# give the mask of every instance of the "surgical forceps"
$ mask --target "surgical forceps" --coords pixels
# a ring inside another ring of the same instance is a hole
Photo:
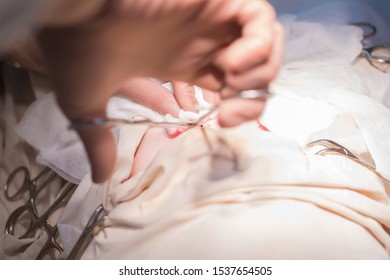
[[[205,109],[209,110],[206,114],[200,117],[197,121],[179,122],[166,122],[164,121],[160,122],[147,119],[135,120],[122,119],[114,118],[97,118],[89,120],[74,121],[70,124],[69,128],[74,129],[80,129],[92,127],[114,127],[120,125],[149,125],[154,127],[173,128],[177,128],[182,127],[187,128],[191,128],[200,126],[202,120],[203,120],[217,109],[219,105],[213,105],[207,108],[203,108],[197,107],[197,109]],[[224,100],[233,98],[254,99],[265,99],[272,95],[268,91],[260,90],[247,90],[239,93],[239,94],[229,97],[225,98]]]
[[[61,253],[63,249],[58,240],[59,238],[58,229],[56,225],[52,225],[49,220],[53,213],[60,208],[73,193],[76,189],[76,185],[68,182],[61,188],[60,193],[52,204],[44,211],[38,211],[36,202],[45,194],[43,192],[54,179],[58,178],[55,173],[46,167],[40,174],[31,180],[28,168],[22,166],[14,170],[7,179],[5,186],[5,195],[7,199],[13,201],[19,198],[26,192],[28,192],[28,201],[11,213],[6,223],[5,233],[12,235],[20,239],[31,238],[37,238],[40,234],[44,234],[47,239],[37,256],[37,259],[42,259],[46,256],[52,256]]]
[[[350,24],[352,25],[360,27],[364,30],[368,30],[368,32],[363,35],[363,42],[362,40],[363,48],[360,57],[364,57],[371,65],[382,72],[386,72],[390,65],[390,44],[377,45],[373,46],[367,47],[365,41],[370,38],[374,36],[377,32],[377,28],[373,25],[367,22],[358,22]],[[384,71],[382,67],[388,65]]]

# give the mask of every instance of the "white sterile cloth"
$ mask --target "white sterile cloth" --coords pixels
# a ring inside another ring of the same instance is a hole
[[[37,162],[52,169],[65,179],[74,183],[79,183],[84,176],[90,171],[90,165],[83,145],[76,132],[69,129],[69,123],[57,105],[54,94],[52,93],[40,97],[30,106],[20,122],[16,127],[16,131],[21,138],[26,141],[38,151]],[[107,108],[107,113],[109,117],[126,119],[130,120],[137,119],[148,119],[158,122],[166,121],[175,122],[192,120],[196,120],[208,111],[204,109],[197,113],[180,110],[179,114],[179,118],[175,118],[168,114],[164,116],[146,107],[119,96],[115,96],[110,99]],[[203,95],[201,89],[195,86],[195,96],[199,104],[204,108],[210,105],[203,99]],[[163,86],[172,91],[173,89],[171,83],[166,83]],[[118,132],[114,129],[114,134]]]
[[[104,204],[109,213],[105,221],[106,228],[96,236],[82,258],[89,259],[271,259],[388,259],[390,252],[390,237],[386,231],[390,226],[390,210],[388,196],[383,183],[374,173],[346,158],[337,156],[323,157],[304,152],[295,142],[258,129],[255,122],[233,129],[207,132],[210,148],[200,130],[194,129],[177,138],[159,153],[151,165],[143,172],[128,180],[133,158],[127,156],[133,153],[137,145],[129,128],[120,131],[118,168],[111,181],[101,186],[106,192]],[[92,189],[88,178],[80,184],[79,189]]]

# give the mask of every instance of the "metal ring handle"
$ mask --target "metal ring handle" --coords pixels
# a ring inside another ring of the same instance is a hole
[[[352,23],[349,25],[358,26],[356,27],[361,27],[363,30],[363,32],[365,28],[366,29],[372,30],[369,33],[363,34],[363,40],[365,40],[374,36],[377,32],[377,27],[372,24],[368,22],[355,22],[357,23]]]
[[[386,64],[390,64],[390,57],[387,57],[379,55],[376,55],[373,53],[379,50],[388,50],[390,53],[390,45],[376,45],[378,46],[374,46],[367,48],[366,47],[363,51],[366,56],[368,56],[368,59],[375,60],[375,62]]]
[[[6,197],[9,201],[13,201],[19,198],[20,194],[24,191],[25,188],[28,188],[31,183],[30,176],[29,172],[27,168],[23,166],[16,168],[9,176],[4,186],[5,195]],[[24,174],[24,177],[22,185],[16,191],[12,196],[10,193],[10,188],[11,184],[15,178],[18,174]],[[32,193],[30,193],[31,197]]]

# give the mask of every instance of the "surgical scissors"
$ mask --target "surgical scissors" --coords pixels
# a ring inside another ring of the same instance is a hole
[[[133,120],[129,119],[107,118],[95,118],[90,120],[74,121],[70,123],[69,129],[82,129],[92,127],[114,127],[120,125],[149,125],[154,127],[173,128],[177,128],[181,127],[190,128],[200,126],[201,121],[212,113],[218,108],[218,103],[207,108],[202,108],[198,107],[195,109],[205,109],[209,110],[205,115],[201,116],[198,120],[194,121],[182,122],[170,122],[162,121],[160,122],[147,119]],[[271,93],[267,91],[263,90],[247,90],[241,92],[236,95],[231,96],[223,99],[239,98],[248,99],[265,99],[271,95]]]
[[[351,25],[361,27],[364,31],[367,30],[369,31],[363,34],[363,38],[362,42],[363,46],[360,56],[365,58],[372,66],[379,70],[383,72],[387,72],[388,66],[386,69],[382,69],[383,66],[390,65],[390,44],[375,45],[373,46],[367,47],[366,40],[374,36],[377,32],[377,28],[373,25],[367,22],[359,22],[355,23],[351,23]]]
[[[41,259],[46,256],[50,256],[60,254],[63,250],[58,240],[59,238],[58,229],[56,225],[53,226],[49,221],[54,212],[60,208],[76,189],[76,185],[68,182],[62,187],[54,202],[42,213],[37,209],[37,201],[42,194],[43,190],[47,188],[49,184],[58,178],[55,173],[48,168],[46,168],[34,178],[31,180],[29,170],[23,166],[15,169],[8,178],[4,187],[6,199],[15,200],[23,195],[27,191],[29,196],[27,202],[23,205],[17,208],[9,217],[6,223],[5,233],[12,235],[20,239],[31,238],[37,238],[42,234],[46,236],[46,241],[37,255],[37,259]],[[13,193],[10,191],[14,188]]]

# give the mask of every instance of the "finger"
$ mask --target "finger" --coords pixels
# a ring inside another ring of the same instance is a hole
[[[92,127],[77,130],[86,150],[91,167],[93,183],[102,183],[110,177],[113,171],[116,159],[116,147],[114,139],[110,129],[101,127]],[[76,99],[72,96],[60,94],[60,90],[57,94],[58,103],[66,116],[72,121],[90,120],[96,118],[104,118],[106,115],[106,108],[107,100],[101,96],[82,96],[78,99]],[[88,99],[90,107],[86,106],[82,108],[78,104],[85,104],[85,99]]]
[[[92,180],[96,183],[101,183],[107,180],[111,175],[115,164],[116,156],[116,146],[112,135],[110,129],[101,127],[94,127],[77,130],[86,150],[91,167],[92,175]],[[104,118],[106,115],[106,110],[107,98],[103,98],[102,95],[94,96],[87,96],[80,95],[78,99],[71,95],[60,94],[63,93],[59,90],[56,92],[58,104],[70,121],[75,121],[90,120],[96,118]],[[81,108],[80,103],[85,106]]]
[[[149,108],[163,115],[168,114],[172,115],[174,117],[178,117],[180,107],[173,94],[169,90],[165,88],[159,83],[151,80],[147,78],[134,78],[128,80],[124,83],[121,86],[117,91],[118,94],[125,96],[140,104]]]
[[[175,81],[173,83],[172,81],[174,92],[174,96],[180,107],[185,111],[189,111],[196,112],[195,108],[198,103],[195,97],[195,90],[192,84],[189,84],[185,82]]]
[[[269,54],[272,48],[273,36],[273,29],[271,28],[274,24],[276,16],[273,8],[268,2],[264,1],[253,0],[251,1],[236,1],[237,10],[236,19],[239,25],[242,26],[242,36],[240,37],[231,44],[221,51],[216,60],[216,64],[227,73],[233,72],[238,73],[245,71],[255,66],[266,62]]]
[[[226,100],[220,105],[220,110],[218,116],[218,122],[221,127],[233,127],[241,124],[248,121],[257,119],[262,113],[264,108],[265,100],[255,99],[250,100],[237,98]]]
[[[210,63],[201,68],[197,71],[195,73],[191,71],[184,71],[183,69],[184,74],[180,76],[181,75],[175,75],[175,80],[184,81],[212,91],[219,91],[224,83],[224,75],[223,71],[210,62]],[[172,78],[168,79],[171,80]]]
[[[222,92],[222,96],[228,96],[236,93],[239,91],[250,89],[263,89],[267,88],[270,83],[276,77],[283,59],[284,35],[283,27],[277,22],[274,29],[275,39],[272,51],[268,60],[265,64],[260,65],[247,71],[237,74],[231,73],[226,75],[226,82],[227,86]]]
[[[208,102],[208,103],[215,104],[219,104],[221,100],[220,94],[218,92],[209,90],[207,89],[202,89],[203,95],[204,100]]]
[[[114,139],[110,129],[106,128],[98,127],[88,128],[79,129],[78,132],[86,150],[91,165],[92,173],[92,178],[93,182],[98,183],[102,183],[108,179],[112,174],[115,165],[116,159],[116,147]]]

